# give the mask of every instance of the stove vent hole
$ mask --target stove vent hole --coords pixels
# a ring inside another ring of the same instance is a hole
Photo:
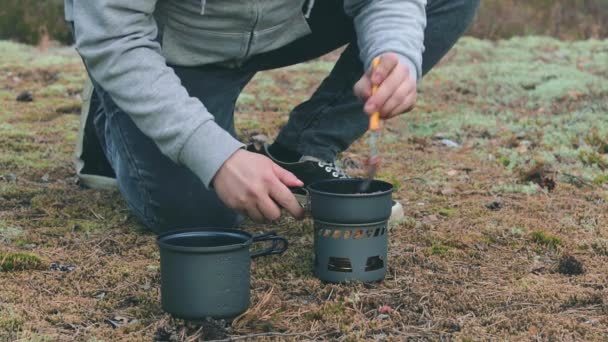
[[[350,259],[346,258],[331,257],[329,258],[328,269],[329,271],[342,272],[352,272],[352,267]]]
[[[379,256],[368,257],[366,264],[365,270],[366,272],[381,269],[384,267],[384,263],[381,257]]]

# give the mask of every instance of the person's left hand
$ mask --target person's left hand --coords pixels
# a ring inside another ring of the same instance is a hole
[[[364,101],[364,110],[369,116],[379,110],[381,118],[386,119],[405,113],[413,109],[417,100],[416,81],[415,77],[411,75],[407,66],[399,62],[398,54],[393,53],[386,53],[381,56],[379,65],[375,68],[370,67],[369,69],[354,86],[354,94]],[[379,85],[375,94],[372,95],[372,85]]]

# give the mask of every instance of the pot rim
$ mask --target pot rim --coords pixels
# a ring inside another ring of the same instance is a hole
[[[335,179],[323,180],[315,182],[309,185],[306,189],[311,193],[338,197],[357,198],[370,198],[384,196],[393,192],[394,186],[390,183],[380,180],[372,180],[372,184],[374,183],[385,184],[391,187],[387,190],[368,194],[343,194],[324,191],[319,190],[312,188],[319,184],[323,184],[337,182],[347,183],[356,182],[361,182],[365,180],[361,178],[348,178],[346,179]]]
[[[351,224],[345,223],[334,223],[326,221],[314,219],[314,223],[318,223],[320,224],[329,226],[329,228],[347,229],[352,228],[362,228],[376,226],[386,223],[388,223],[389,219],[387,217],[387,219],[379,221],[377,221],[369,223],[355,223]]]
[[[208,253],[226,252],[240,249],[247,248],[253,243],[253,236],[245,231],[235,229],[219,228],[204,228],[197,228],[178,230],[167,232],[162,234],[157,237],[156,242],[160,249],[189,253],[210,254]],[[179,246],[166,242],[171,238],[182,235],[183,236],[192,236],[203,235],[200,233],[211,233],[209,232],[220,233],[218,234],[227,233],[233,235],[239,235],[247,239],[243,242],[234,244],[211,247],[195,247]]]

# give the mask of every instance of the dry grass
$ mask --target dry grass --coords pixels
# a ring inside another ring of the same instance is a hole
[[[79,117],[61,109],[76,103],[84,72],[75,56],[64,50],[52,50],[44,55],[20,46],[0,43],[5,54],[0,61],[0,255],[35,255],[42,263],[24,270],[7,269],[0,272],[0,340],[37,341],[74,340],[84,341],[147,340],[195,341],[203,339],[318,340],[513,340],[606,340],[608,336],[608,232],[606,228],[607,176],[601,162],[605,152],[602,146],[608,139],[607,41],[563,43],[541,37],[493,43],[466,38],[422,84],[419,108],[386,126],[380,144],[384,162],[380,175],[397,186],[395,196],[405,205],[407,218],[393,227],[390,234],[389,271],[384,283],[331,285],[319,282],[311,273],[312,223],[286,220],[272,226],[246,225],[249,231],[276,230],[290,239],[290,249],[284,256],[257,259],[252,266],[252,308],[233,322],[186,323],[163,314],[159,301],[159,254],[152,235],[141,230],[116,192],[81,189],[75,182],[71,159]],[[331,66],[331,56],[317,62],[260,74],[246,89],[238,105],[237,124],[243,141],[259,133],[274,136],[286,119],[285,111],[307,97]],[[342,156],[356,175],[367,150],[360,141]],[[15,97],[23,90],[33,91],[34,102],[15,102]],[[462,147],[449,148],[439,138],[456,140]]]

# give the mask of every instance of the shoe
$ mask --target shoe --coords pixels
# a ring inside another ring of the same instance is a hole
[[[114,172],[106,158],[96,134],[93,126],[94,114],[101,109],[100,104],[91,81],[88,77],[85,82],[81,96],[83,100],[80,118],[80,122],[75,151],[75,160],[74,160],[77,177],[80,184],[86,187],[98,189],[117,189],[117,183]]]
[[[246,147],[248,151],[261,154],[269,158],[278,165],[291,172],[304,183],[304,188],[317,181],[333,179],[343,179],[350,178],[342,168],[332,161],[324,161],[312,156],[302,156],[298,161],[292,162],[284,162],[276,158],[269,152],[267,143],[258,149],[253,143]],[[389,222],[393,222],[404,217],[404,211],[402,205],[398,202],[393,200],[391,215]],[[305,205],[307,198],[307,192],[302,188],[291,188],[292,192],[301,204]]]

